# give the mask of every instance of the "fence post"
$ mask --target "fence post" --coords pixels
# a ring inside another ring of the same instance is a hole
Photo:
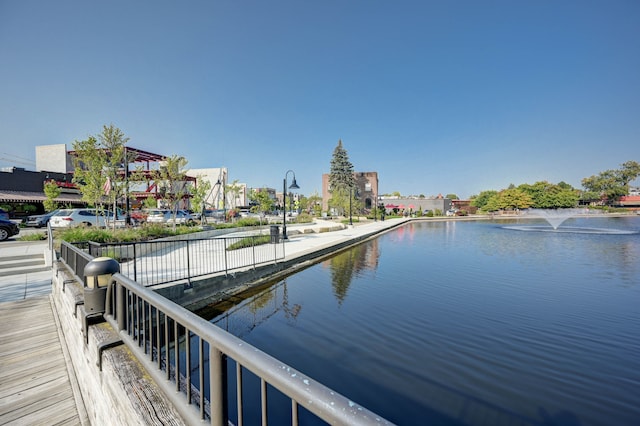
[[[190,240],[188,238],[186,241],[187,266],[187,280],[189,284],[190,287],[191,285],[191,280],[190,261],[190,253],[189,244]]]
[[[115,307],[116,317],[117,315],[118,332],[119,332],[125,329],[126,320],[125,315],[125,310],[126,300],[124,288],[121,283],[115,282],[116,288]]]
[[[211,425],[220,426],[225,426],[227,421],[226,398],[226,358],[219,349],[215,348],[212,342],[209,342],[209,353],[210,407]]]
[[[254,271],[256,267],[256,253],[255,249],[256,245],[256,241],[257,237],[253,236],[252,237],[252,248],[253,266]]]
[[[224,252],[225,270],[225,275],[229,274],[228,273],[228,269],[227,250],[227,238],[223,238],[224,242]]]
[[[134,276],[133,280],[137,282],[137,249],[136,251],[137,244],[135,241],[133,244],[133,260]]]

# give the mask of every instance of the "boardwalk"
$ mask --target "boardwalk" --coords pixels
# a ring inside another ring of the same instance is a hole
[[[0,425],[53,425],[60,424],[68,425],[89,424],[81,401],[76,405],[73,389],[77,387],[73,370],[65,355],[66,347],[61,346],[57,321],[53,312],[49,296],[39,296],[18,301],[0,303]]]

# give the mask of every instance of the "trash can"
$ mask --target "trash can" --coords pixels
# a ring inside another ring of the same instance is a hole
[[[275,225],[271,225],[270,228],[270,243],[275,244],[279,243],[280,238],[279,233],[279,226]]]

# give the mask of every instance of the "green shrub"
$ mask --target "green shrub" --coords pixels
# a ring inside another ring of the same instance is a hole
[[[234,243],[230,244],[227,248],[228,251],[244,248],[270,243],[271,239],[270,235],[260,235],[258,236],[252,236],[246,237]]]
[[[260,219],[249,217],[245,217],[238,219],[236,222],[236,226],[241,227],[259,226],[262,224],[261,223]]]
[[[295,222],[298,223],[309,223],[313,222],[313,217],[307,213],[300,213],[296,218]]]
[[[21,241],[39,241],[46,240],[47,238],[47,232],[36,232],[34,233],[26,234],[19,237],[18,239]]]

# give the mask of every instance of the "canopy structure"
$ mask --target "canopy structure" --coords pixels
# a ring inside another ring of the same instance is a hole
[[[0,202],[10,202],[25,203],[44,202],[47,198],[44,193],[40,192],[22,191],[0,190]],[[61,193],[54,201],[64,203],[84,203],[80,194]]]

